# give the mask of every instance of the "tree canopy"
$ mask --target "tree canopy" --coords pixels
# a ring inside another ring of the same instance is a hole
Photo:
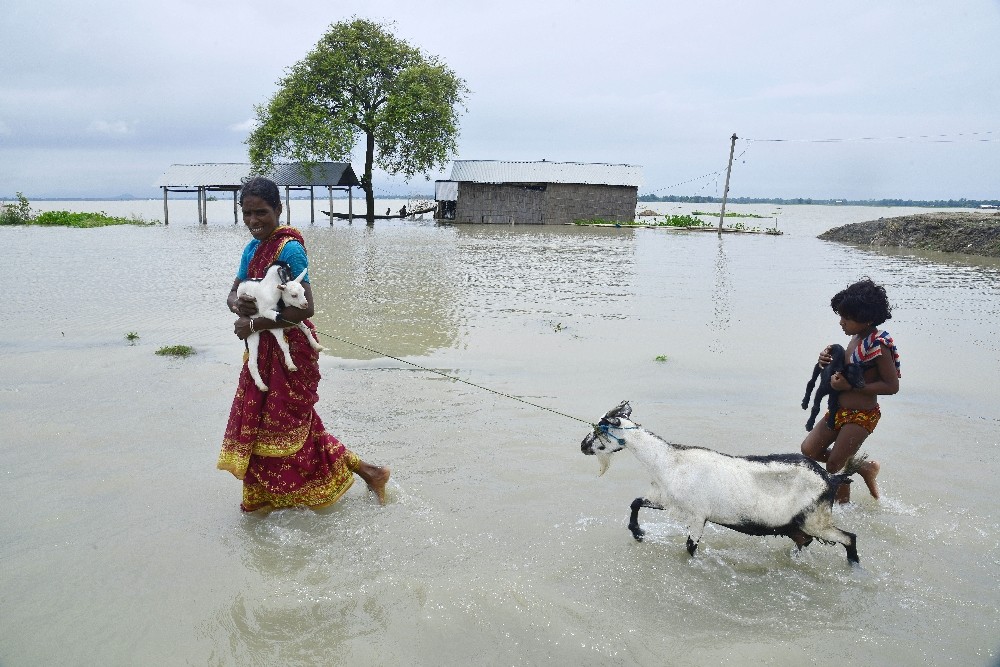
[[[364,139],[365,163],[361,183],[366,196],[368,224],[374,223],[373,167],[409,177],[444,166],[457,149],[458,113],[468,92],[465,82],[440,61],[393,35],[385,25],[356,18],[333,24],[304,59],[292,66],[278,83],[280,88],[266,104],[255,107],[257,126],[246,140],[254,170],[267,173],[280,158],[302,162],[307,167],[322,161],[348,161],[355,146]]]

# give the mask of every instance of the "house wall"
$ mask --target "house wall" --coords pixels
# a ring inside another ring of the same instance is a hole
[[[564,224],[586,219],[602,219],[612,221],[631,221],[635,219],[637,200],[637,187],[631,186],[570,184],[549,184],[546,193],[545,208],[543,212],[543,222],[547,224]]]
[[[634,219],[637,200],[637,186],[565,184],[489,184],[459,182],[454,222],[480,224],[566,224],[576,220],[598,218],[621,221]]]

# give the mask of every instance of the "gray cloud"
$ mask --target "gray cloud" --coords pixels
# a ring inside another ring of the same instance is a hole
[[[92,2],[9,0],[0,21],[0,156],[0,196],[22,191],[31,196],[157,195],[152,184],[171,162],[243,161],[254,105],[267,101],[284,70],[305,55],[331,23],[356,15],[395,22],[398,35],[448,63],[473,90],[462,123],[459,158],[628,162],[643,165],[647,188],[665,194],[717,193],[717,179],[706,179],[673,190],[667,187],[724,167],[731,133],[750,139],[878,138],[851,143],[747,142],[733,178],[733,195],[837,197],[997,197],[995,175],[1000,167],[1000,61],[991,51],[1000,27],[999,3],[980,0],[917,6],[903,0],[817,4],[779,0],[769,3],[630,2],[612,6],[592,0],[511,1],[484,5],[454,1],[348,0],[335,4],[304,0],[290,13],[263,1],[175,2],[168,13],[146,3],[105,0]],[[381,174],[375,184],[384,190],[430,189],[422,178],[410,184]]]

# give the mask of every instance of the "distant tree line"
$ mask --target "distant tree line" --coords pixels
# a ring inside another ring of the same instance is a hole
[[[847,199],[777,198],[729,197],[727,203],[793,205],[797,204],[830,205],[877,206],[888,207],[977,208],[983,205],[1000,206],[1000,199],[988,200],[966,199],[933,200],[885,199],[851,200]],[[721,198],[709,196],[681,196],[677,195],[657,196],[653,194],[645,194],[638,197],[638,201],[643,202],[706,203],[721,203]]]

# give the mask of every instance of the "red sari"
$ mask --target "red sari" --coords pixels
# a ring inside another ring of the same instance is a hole
[[[243,365],[217,465],[243,481],[242,510],[272,509],[295,506],[323,507],[334,503],[350,488],[359,459],[331,434],[327,433],[315,407],[320,376],[317,352],[312,349],[301,330],[294,327],[273,331],[286,336],[297,371],[290,371],[285,367],[282,353],[272,334],[261,334],[258,355],[258,366],[261,376],[269,391],[261,392],[250,375],[247,365]],[[285,243],[294,239],[304,244],[301,234],[291,226],[281,226],[258,246],[248,268],[248,278],[262,279],[267,269],[278,257]]]

